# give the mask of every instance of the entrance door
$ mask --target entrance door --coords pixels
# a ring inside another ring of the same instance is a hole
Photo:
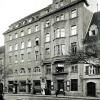
[[[87,83],[87,96],[96,96],[96,84],[92,82],[88,82],[90,83]]]
[[[62,88],[64,91],[64,80],[59,80],[57,82],[58,86],[58,90],[59,92]]]
[[[3,94],[3,85],[4,84],[0,83],[0,94]]]

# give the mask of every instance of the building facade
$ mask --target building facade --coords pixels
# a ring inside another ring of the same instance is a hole
[[[100,42],[100,21],[99,16],[100,18],[100,12],[96,12],[96,14],[95,12],[91,21],[91,23],[88,30],[86,37],[84,41],[85,49],[86,47],[86,52],[91,56],[89,60],[87,61],[91,63],[85,67],[86,73],[84,79],[84,84],[87,88],[88,92],[88,95],[93,94],[96,96],[99,96],[100,94],[100,87],[99,85],[100,81],[100,77],[99,79],[100,75],[100,49],[99,44],[100,46],[99,42],[100,44],[99,40]],[[87,83],[87,87],[86,85]],[[92,91],[89,91],[90,90]]]
[[[93,16],[93,13],[87,9],[88,4],[87,0],[53,0],[53,3],[47,7],[22,19],[10,25],[8,30],[4,33],[5,41],[5,66],[7,74],[6,80],[7,92],[10,93],[34,93],[39,94],[37,93],[45,94],[45,90],[50,90],[51,93],[54,94],[56,90],[64,90],[67,95],[87,95],[86,89],[84,89],[83,84],[83,78],[82,78],[85,72],[83,70],[85,65],[76,63],[68,65],[66,59],[71,51],[73,55],[74,54],[79,50],[83,50],[84,47],[83,42],[84,38],[85,38],[89,28],[91,20]]]
[[[4,65],[5,67],[4,61],[5,63],[5,47],[3,46],[1,47],[0,48],[0,94],[4,92],[3,91],[4,87],[3,88],[5,81],[5,74],[4,69],[5,71],[4,67],[5,69]]]

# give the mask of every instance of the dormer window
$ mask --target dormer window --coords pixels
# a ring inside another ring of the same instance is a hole
[[[28,21],[30,24],[32,22],[32,18],[31,17]]]
[[[26,20],[25,19],[22,23],[24,26],[26,24]]]
[[[47,9],[46,12],[46,14],[49,13],[49,9]]]
[[[19,24],[18,24],[14,27],[18,28],[19,26]]]

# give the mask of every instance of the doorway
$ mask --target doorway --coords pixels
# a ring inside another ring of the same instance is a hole
[[[57,88],[59,92],[61,89],[64,90],[64,80],[58,80],[57,83]]]
[[[3,94],[3,85],[4,84],[0,83],[0,94]]]
[[[96,84],[92,82],[88,82],[90,83],[87,83],[87,96],[96,96]]]

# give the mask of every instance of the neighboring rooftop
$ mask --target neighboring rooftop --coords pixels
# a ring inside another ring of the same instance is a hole
[[[99,12],[95,12],[93,15],[87,34],[86,34],[86,37],[84,41],[86,43],[92,42],[97,40],[97,38],[99,38],[99,36],[98,35],[100,35],[99,31],[100,32],[100,11]],[[90,30],[91,25],[96,25],[98,29],[99,30],[98,32],[98,35],[96,35],[91,37],[89,36],[89,30]],[[98,36],[98,37],[97,36]]]

